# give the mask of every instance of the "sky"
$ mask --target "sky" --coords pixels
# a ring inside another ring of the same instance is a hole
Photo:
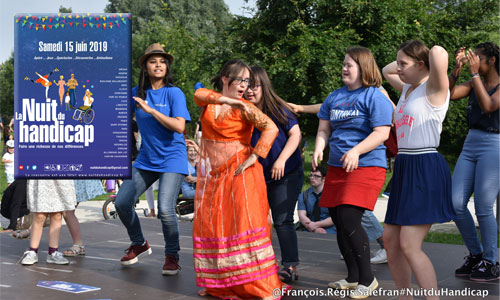
[[[0,0],[0,36],[1,40],[0,47],[0,62],[7,60],[14,49],[14,15],[18,13],[56,13],[61,5],[67,8],[71,7],[73,12],[80,13],[94,13],[103,12],[108,0],[47,0],[43,1],[37,0]],[[245,10],[242,8],[246,6],[255,7],[255,0],[249,0],[247,4],[244,0],[224,0],[232,14],[245,15]]]

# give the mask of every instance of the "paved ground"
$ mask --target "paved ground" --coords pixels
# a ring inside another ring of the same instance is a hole
[[[81,225],[82,233],[87,249],[86,257],[70,258],[71,263],[68,267],[45,264],[48,231],[46,227],[42,240],[39,264],[29,267],[18,264],[19,257],[28,246],[28,240],[16,240],[5,234],[0,234],[0,300],[21,299],[186,299],[213,299],[197,297],[192,257],[191,221],[180,221],[181,271],[178,276],[169,277],[160,275],[164,258],[163,251],[164,244],[158,219],[141,218],[142,228],[153,250],[153,254],[135,265],[128,267],[121,267],[119,260],[130,243],[127,235],[119,220],[89,220]],[[299,245],[301,262],[299,272],[301,279],[293,284],[295,293],[327,293],[327,282],[344,278],[346,273],[344,262],[339,259],[340,255],[334,235],[322,235],[303,232],[299,232]],[[454,277],[454,269],[461,264],[466,251],[463,246],[436,244],[424,244],[424,249],[431,259],[435,267],[440,287],[449,293],[464,293],[464,296],[448,296],[441,299],[481,299],[470,294],[478,292],[489,295],[484,299],[499,299],[499,282],[477,283]],[[42,280],[64,281],[100,287],[99,291],[74,294],[37,287],[37,282]],[[395,287],[387,264],[373,265],[373,270],[385,294],[371,299],[397,299],[393,294]],[[71,246],[71,239],[67,230],[63,226],[61,238],[61,249]],[[341,296],[312,296],[307,299],[341,299]],[[306,299],[304,295],[292,297],[288,296],[283,299]],[[375,244],[371,249],[378,249]],[[278,257],[279,249],[275,248]]]

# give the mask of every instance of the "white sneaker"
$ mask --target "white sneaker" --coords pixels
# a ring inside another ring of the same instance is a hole
[[[38,256],[36,252],[31,250],[29,250],[25,252],[24,251],[23,256],[21,262],[22,265],[32,265],[36,263],[38,263]]]
[[[65,258],[61,252],[57,251],[56,251],[52,253],[53,254],[47,256],[46,262],[49,263],[61,265],[64,265],[69,264],[69,260]]]
[[[360,284],[349,294],[349,297],[353,299],[363,299],[368,297],[371,296],[372,291],[376,289],[378,286],[378,282],[375,277],[372,282],[369,286],[365,286]]]
[[[385,250],[386,249],[379,249],[375,254],[370,260],[371,263],[374,264],[378,264],[387,263],[387,254]]]

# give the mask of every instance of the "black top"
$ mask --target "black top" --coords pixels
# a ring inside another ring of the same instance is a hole
[[[477,129],[493,133],[499,133],[499,110],[489,113],[483,113],[480,107],[475,94],[474,89],[472,89],[469,95],[469,100],[467,109],[467,113],[469,125],[469,129]],[[487,92],[490,96],[495,93],[495,92],[499,86],[498,84],[497,86]]]

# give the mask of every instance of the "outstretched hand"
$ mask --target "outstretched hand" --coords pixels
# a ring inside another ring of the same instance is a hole
[[[148,105],[147,101],[144,100],[138,97],[133,97],[136,103],[136,107],[141,109],[145,112],[149,114],[150,114],[153,112],[153,108],[152,108]]]

